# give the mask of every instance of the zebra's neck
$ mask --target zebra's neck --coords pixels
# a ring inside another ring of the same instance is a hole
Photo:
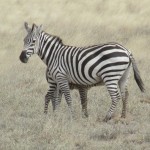
[[[39,39],[39,47],[38,54],[39,56],[46,65],[48,65],[53,58],[54,60],[55,54],[56,56],[56,51],[62,47],[63,46],[64,46],[61,39],[60,38],[56,36],[52,36],[47,33],[46,33],[43,31],[40,36]]]

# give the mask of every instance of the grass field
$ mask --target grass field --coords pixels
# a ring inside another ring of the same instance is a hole
[[[1,0],[0,5],[0,57],[0,150],[111,150],[146,150],[150,149],[150,60],[149,49],[150,37],[150,0],[128,0],[124,1],[116,0],[100,0],[84,1],[78,0],[74,1],[64,0],[40,0],[27,2],[26,0],[18,1],[20,0]],[[28,21],[30,25],[34,22],[39,25],[43,23],[43,29],[49,33],[56,35],[62,38],[65,44],[79,46],[85,46],[109,42],[117,42],[123,45],[131,51],[136,61],[146,88],[146,93],[142,94],[135,83],[132,71],[129,83],[129,98],[127,119],[123,120],[120,119],[121,107],[121,100],[119,103],[113,119],[106,123],[102,122],[111,103],[109,96],[105,87],[95,87],[89,90],[88,97],[88,104],[89,118],[84,120],[81,116],[81,109],[78,92],[75,90],[71,92],[74,112],[76,117],[72,121],[69,117],[67,105],[64,99],[62,100],[61,107],[56,117],[53,113],[51,103],[49,108],[49,112],[46,117],[43,112],[44,106],[44,97],[47,91],[48,87],[45,77],[45,73],[46,67],[41,60],[37,56],[33,56],[26,65],[19,62],[19,56],[23,48],[23,40],[26,34],[24,27],[24,21]]]

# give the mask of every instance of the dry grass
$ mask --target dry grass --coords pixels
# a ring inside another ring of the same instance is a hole
[[[101,149],[108,150],[116,150],[120,149],[125,150],[148,150],[150,146],[150,106],[149,102],[150,96],[148,92],[150,89],[150,78],[149,74],[150,70],[149,44],[150,40],[150,4],[149,0],[136,1],[130,0],[124,1],[114,0],[113,2],[109,0],[105,1],[101,0],[83,1],[55,0],[32,1],[28,2],[25,0],[13,0],[9,1],[5,0],[1,0],[0,19],[1,17],[0,32],[0,99],[0,150],[20,150],[25,149],[38,150],[51,150],[55,149],[60,150],[97,150]],[[121,101],[118,106],[114,118],[106,124],[102,121],[110,105],[110,100],[105,87],[97,87],[90,90],[88,95],[89,103],[88,105],[89,119],[81,119],[81,109],[78,92],[72,91],[73,106],[76,119],[72,120],[69,117],[68,110],[64,98],[62,102],[61,108],[55,116],[52,111],[52,106],[50,106],[48,116],[43,115],[44,99],[48,86],[45,79],[45,66],[37,56],[33,56],[27,65],[22,64],[18,58],[23,47],[23,39],[26,34],[23,25],[24,21],[31,23],[43,24],[45,30],[50,33],[60,36],[63,40],[65,44],[71,45],[82,46],[107,42],[114,41],[120,43],[132,51],[137,63],[146,87],[147,93],[141,94],[133,78],[133,73],[131,76],[129,87],[130,94],[128,108],[128,114],[125,120],[120,120],[121,105]]]

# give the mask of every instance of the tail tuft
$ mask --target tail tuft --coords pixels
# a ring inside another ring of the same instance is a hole
[[[131,60],[133,68],[134,74],[134,76],[135,80],[141,91],[141,92],[145,92],[144,84],[140,76],[140,73],[138,69],[135,61],[131,53],[130,56],[129,56]]]
[[[140,76],[138,75],[140,74],[136,74],[138,73],[134,71],[134,77],[136,81],[136,82],[138,85],[141,91],[141,92],[145,92],[144,84]]]

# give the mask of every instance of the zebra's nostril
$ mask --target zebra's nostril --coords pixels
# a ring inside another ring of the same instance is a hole
[[[26,63],[27,63],[28,59],[26,56],[26,52],[25,51],[21,51],[23,52],[19,55],[21,56],[19,57],[21,62]]]

